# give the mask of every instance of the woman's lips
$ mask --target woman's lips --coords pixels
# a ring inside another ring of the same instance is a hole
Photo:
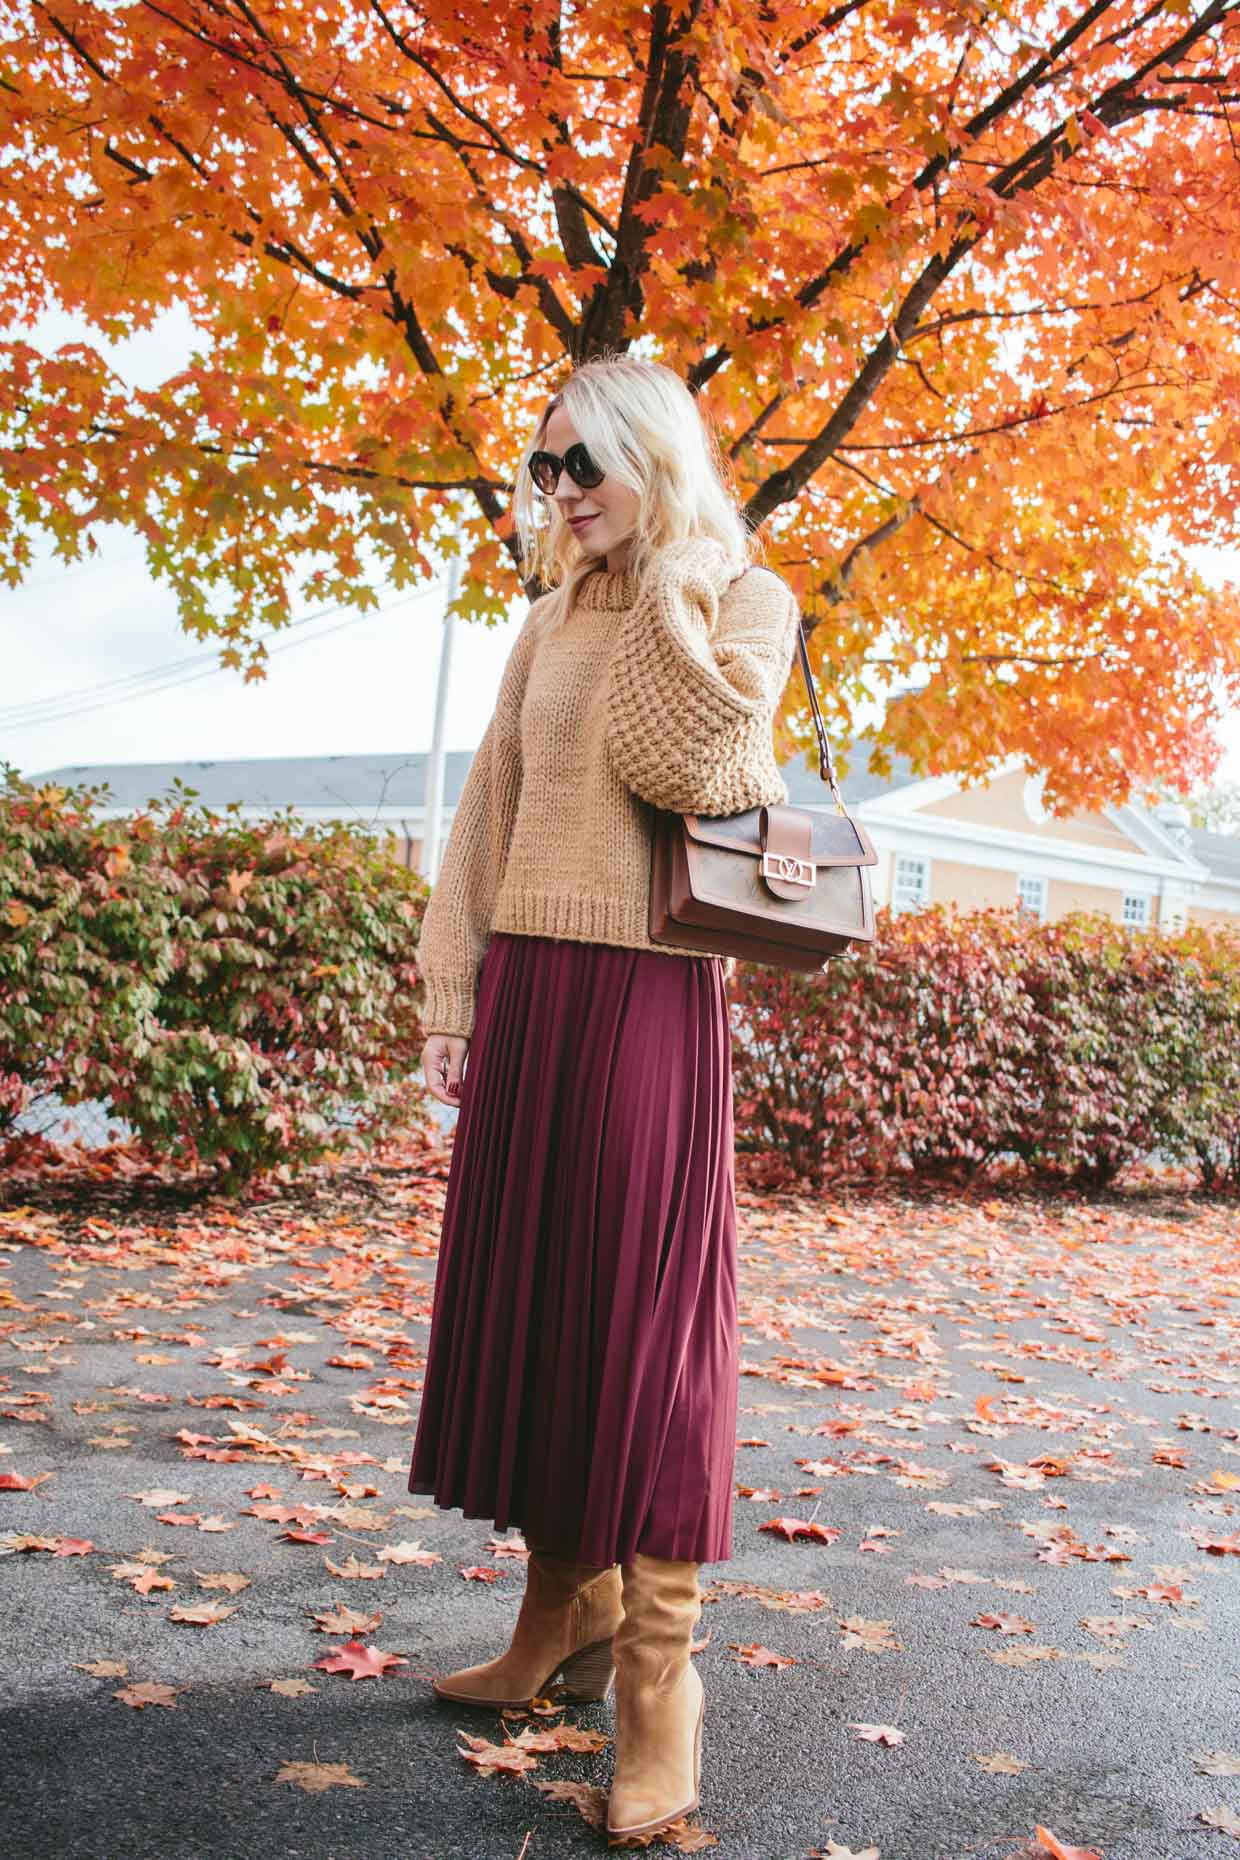
[[[575,532],[584,529],[588,524],[594,520],[597,513],[592,513],[588,516],[579,518],[569,518],[568,521]]]

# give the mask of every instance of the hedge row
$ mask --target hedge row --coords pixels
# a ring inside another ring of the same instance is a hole
[[[955,915],[938,908],[893,916],[880,910],[875,945],[811,975],[742,965],[732,981],[737,1148],[770,1153],[771,1175],[820,1182],[908,1171],[935,1173],[979,1170],[999,1158],[1018,1158],[1034,1172],[1097,1187],[1110,1182],[1125,1165],[1154,1154],[1196,1164],[1206,1186],[1240,1185],[1240,936],[1228,929],[1191,928],[1177,935],[1125,928],[1097,915],[1078,914],[1043,925],[1011,908]]]
[[[417,947],[427,888],[358,827],[299,825],[290,812],[256,824],[201,809],[188,789],[123,820],[101,818],[102,790],[37,790],[7,769],[0,784],[0,1136],[40,1097],[106,1102],[156,1148],[182,1162],[214,1162],[230,1182],[264,1169],[285,1172],[330,1150],[367,1144],[425,1109]],[[1172,937],[1082,916],[1043,925],[1010,910],[951,916],[939,908],[895,917],[880,911],[875,945],[810,975],[741,964],[730,984],[737,1143],[773,1183],[976,1170],[1007,1156],[1038,1172],[1099,1186],[1150,1153],[1197,1163],[1206,1184],[1240,1186],[1240,935],[1197,928]]]
[[[129,818],[101,818],[104,789],[36,789],[7,768],[0,791],[0,1135],[31,1105],[53,1094],[67,1104],[103,1099],[147,1141],[183,1163],[214,1162],[228,1181],[310,1160],[328,1150],[370,1144],[383,1131],[410,1120],[421,1092],[416,952],[426,889],[422,881],[384,856],[373,838],[353,826],[305,826],[286,814],[255,824],[200,808],[187,788]]]

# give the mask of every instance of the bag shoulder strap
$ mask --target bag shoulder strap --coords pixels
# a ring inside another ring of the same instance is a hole
[[[798,616],[797,642],[801,666],[808,693],[819,746],[821,779],[828,784],[840,813],[850,819],[836,777],[830,747],[826,733],[814,680],[811,671],[806,644],[803,616]]]

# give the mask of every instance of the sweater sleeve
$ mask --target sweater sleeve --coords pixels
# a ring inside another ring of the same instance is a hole
[[[609,669],[607,730],[610,759],[629,788],[658,809],[724,815],[789,797],[773,754],[772,725],[795,652],[800,609],[791,588],[773,572],[753,567],[734,579],[720,547],[707,539],[696,539],[661,554],[630,614],[626,616]]]
[[[469,1037],[473,1030],[477,977],[490,932],[495,898],[501,883],[521,788],[520,711],[534,643],[532,606],[505,665],[494,713],[468,769],[434,886],[423,915],[417,960],[424,987],[423,1031]]]

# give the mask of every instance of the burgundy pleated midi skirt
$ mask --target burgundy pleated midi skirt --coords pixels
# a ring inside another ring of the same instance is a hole
[[[736,1237],[731,1045],[723,959],[495,931],[483,956],[446,1192],[424,1379],[408,1489],[493,1522],[592,1566],[630,1561],[634,1553],[702,1563],[730,1559],[738,1376]]]

